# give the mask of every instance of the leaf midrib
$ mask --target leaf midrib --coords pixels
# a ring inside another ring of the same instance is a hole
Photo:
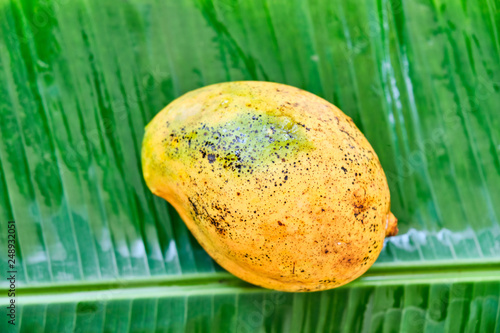
[[[266,292],[274,292],[247,283],[226,272],[214,273],[179,275],[123,279],[108,281],[78,281],[67,283],[57,283],[26,286],[17,286],[16,295],[23,298],[23,304],[45,302],[72,302],[76,300],[101,299],[103,295],[108,299],[117,299],[153,296],[158,295],[170,296],[239,293]],[[456,262],[444,261],[438,261],[417,265],[409,263],[376,264],[360,278],[340,288],[351,288],[362,287],[395,285],[434,284],[466,282],[500,281],[500,260],[483,260],[479,262],[471,260],[464,260]],[[2,294],[7,295],[7,288],[2,287]],[[0,298],[0,304],[9,300]]]

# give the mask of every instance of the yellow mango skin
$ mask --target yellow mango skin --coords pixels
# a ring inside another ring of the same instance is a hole
[[[222,267],[245,281],[264,287],[284,291],[313,291],[335,288],[358,278],[375,262],[382,248],[385,235],[397,232],[396,221],[390,210],[390,197],[387,182],[377,156],[368,142],[349,117],[332,104],[310,93],[290,86],[267,82],[243,81],[216,84],[189,92],[168,105],[147,125],[142,147],[142,163],[145,180],[151,191],[172,204],[200,244]]]

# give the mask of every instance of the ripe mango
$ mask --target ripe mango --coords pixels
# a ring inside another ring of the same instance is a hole
[[[397,234],[396,220],[390,212],[390,197],[387,181],[376,154],[368,142],[349,117],[332,104],[310,93],[290,86],[267,82],[242,81],[216,84],[189,92],[170,103],[146,127],[142,150],[142,164],[145,181],[152,192],[171,203],[204,249],[225,269],[244,280],[263,287],[285,291],[312,291],[334,288],[350,282],[364,273],[376,260],[382,248],[385,236]]]

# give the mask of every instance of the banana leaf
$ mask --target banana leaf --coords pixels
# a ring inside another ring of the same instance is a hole
[[[446,332],[500,332],[500,3],[495,0],[380,0],[374,1],[308,0],[0,0],[0,256],[0,332]],[[337,105],[352,118],[377,152],[391,187],[392,212],[399,218],[400,235],[387,239],[379,259],[365,275],[342,288],[316,293],[282,293],[251,286],[227,273],[208,256],[184,226],[176,211],[165,201],[152,195],[143,180],[139,161],[144,127],[163,106],[187,91],[213,83],[239,80],[266,80],[293,85],[316,94]],[[15,266],[8,262],[8,221],[16,221]],[[15,325],[9,324],[9,279],[12,269],[15,273]]]

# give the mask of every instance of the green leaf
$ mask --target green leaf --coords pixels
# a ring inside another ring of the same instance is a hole
[[[9,325],[2,311],[0,331],[30,332],[99,331],[140,332],[167,331],[259,332],[359,331],[500,332],[500,73],[499,4],[491,0],[462,1],[394,0],[363,1],[249,0],[130,0],[126,1],[64,0],[4,0],[0,2],[0,232],[1,308],[9,304],[7,273],[8,220],[16,220],[16,326]],[[388,240],[376,264],[361,279],[336,290],[307,294],[280,293],[251,286],[226,273],[203,251],[172,207],[149,192],[142,178],[139,156],[144,125],[161,109],[180,94],[205,85],[231,80],[267,80],[293,85],[324,97],[350,115],[377,152],[390,184],[393,213],[399,218],[400,234]]]

